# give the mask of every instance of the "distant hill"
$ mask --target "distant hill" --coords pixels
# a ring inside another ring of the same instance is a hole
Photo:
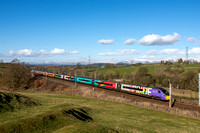
[[[113,63],[93,63],[95,64],[91,64],[94,65],[99,66],[100,67],[104,65],[111,64]]]
[[[119,62],[115,64],[119,65],[131,65],[129,63],[125,62]]]

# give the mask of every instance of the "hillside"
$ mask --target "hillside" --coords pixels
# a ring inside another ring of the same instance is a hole
[[[15,131],[30,132],[28,131],[37,132],[69,132],[134,132],[158,132],[162,131],[175,132],[198,132],[200,129],[200,122],[198,119],[194,119],[170,114],[143,108],[127,104],[113,102],[80,97],[78,96],[71,96],[64,94],[54,94],[40,93],[20,92],[20,94],[33,99],[36,99],[42,104],[33,108],[26,108],[22,110],[16,110],[13,112],[8,112],[0,113],[0,128],[1,132],[8,132]]]
[[[133,66],[113,68],[100,68],[86,69],[86,71],[91,72],[97,71],[101,73],[105,73],[109,71],[115,71],[113,72],[120,71],[118,72],[122,75],[126,72],[132,72],[139,68],[140,66],[140,65],[138,66]],[[155,73],[156,70],[161,68],[165,68],[169,66],[167,65],[158,64],[154,64],[148,65],[150,64],[145,64],[141,66],[149,68],[148,69],[149,74]],[[199,65],[197,64],[187,64],[183,65],[180,65],[187,71],[194,71],[198,69],[199,67]],[[170,65],[173,67],[171,68],[175,67],[175,65]]]
[[[4,92],[0,92],[0,113],[3,112],[12,111],[18,109],[22,109],[28,107],[32,107],[40,105],[37,101],[34,101],[34,100],[30,98],[19,94]]]

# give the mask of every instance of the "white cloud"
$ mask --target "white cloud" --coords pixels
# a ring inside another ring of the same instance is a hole
[[[108,56],[117,55],[117,53],[115,52],[108,52],[104,53],[99,53],[99,55],[104,56]]]
[[[195,42],[196,40],[196,38],[192,37],[188,37],[187,40],[189,42]]]
[[[0,57],[4,57],[4,55],[0,53]]]
[[[24,55],[28,56],[33,54],[33,51],[29,49],[25,49],[17,51],[17,54],[22,55]]]
[[[165,55],[174,54],[183,54],[186,52],[184,50],[174,49],[165,49],[161,50],[150,50],[146,52],[149,54],[154,55],[161,54]]]
[[[57,48],[53,49],[51,52],[50,50],[50,54],[65,54],[67,52],[63,49],[60,49]]]
[[[140,44],[149,46],[152,45],[169,45],[174,43],[180,40],[179,34],[178,33],[174,33],[174,35],[170,35],[162,36],[154,34],[144,36],[143,38],[138,41],[139,44],[140,42]]]
[[[123,49],[119,50],[115,51],[117,52],[113,52],[99,53],[99,55],[103,56],[101,55],[106,56],[120,55],[131,55],[140,54],[140,51],[138,51],[134,49]]]
[[[53,51],[48,52],[42,49],[38,51],[34,51],[30,49],[24,49],[16,51],[11,50],[11,51],[8,52],[8,56],[26,56],[31,57],[42,56],[47,55],[45,56],[50,55],[55,55],[70,54],[77,54],[80,52],[78,51],[67,51],[63,49],[60,49],[56,48],[52,50]]]
[[[50,54],[46,51],[42,49],[38,52],[43,55],[47,55]]]
[[[81,52],[77,51],[73,51],[69,52],[69,54],[79,54]]]
[[[134,39],[129,39],[125,41],[124,44],[128,45],[133,44],[137,41]]]
[[[160,51],[160,54],[175,54],[180,52],[180,50],[178,49],[164,49]]]
[[[187,52],[190,54],[200,54],[200,48],[199,47],[195,47],[193,48]]]
[[[23,50],[13,51],[12,50],[8,52],[10,56],[20,55],[21,56],[29,56],[34,55],[35,51],[34,53],[31,49],[21,49]]]
[[[101,39],[103,40],[99,40],[98,43],[103,44],[113,44],[114,42],[114,40],[110,39],[104,40],[106,39]]]
[[[159,51],[157,50],[150,50],[146,52],[149,54],[155,55],[159,53]]]

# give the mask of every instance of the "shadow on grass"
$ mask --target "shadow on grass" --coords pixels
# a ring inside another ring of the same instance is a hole
[[[88,114],[87,116],[87,112],[85,110],[81,109],[80,110],[80,111],[73,109],[67,111],[63,110],[64,115],[65,114],[70,114],[74,116],[76,118],[82,121],[93,121],[93,120]]]
[[[11,121],[11,122],[0,125],[0,131],[1,133],[20,132],[52,132],[58,130],[63,127],[67,126],[67,125],[81,125],[80,127],[78,126],[78,128],[79,132],[81,129],[81,132],[97,132],[101,131],[102,133],[113,132],[118,132],[113,129],[97,124],[93,122],[93,118],[91,116],[90,117],[88,111],[91,109],[84,107],[80,108],[76,108],[69,107],[65,108],[54,110],[50,112],[44,113],[45,114],[35,116],[30,118],[18,120],[16,121]],[[81,124],[79,123],[83,122],[86,124]],[[75,129],[76,131],[77,127],[74,127],[74,131]]]

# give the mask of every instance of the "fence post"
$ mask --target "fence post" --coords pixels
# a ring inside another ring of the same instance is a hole
[[[77,86],[76,82],[77,78],[76,79],[77,75],[76,77],[76,71],[75,74],[75,88]]]
[[[199,74],[199,107],[200,105],[200,72]]]
[[[169,87],[170,95],[169,104],[170,109],[171,107],[171,83],[169,78]]]

